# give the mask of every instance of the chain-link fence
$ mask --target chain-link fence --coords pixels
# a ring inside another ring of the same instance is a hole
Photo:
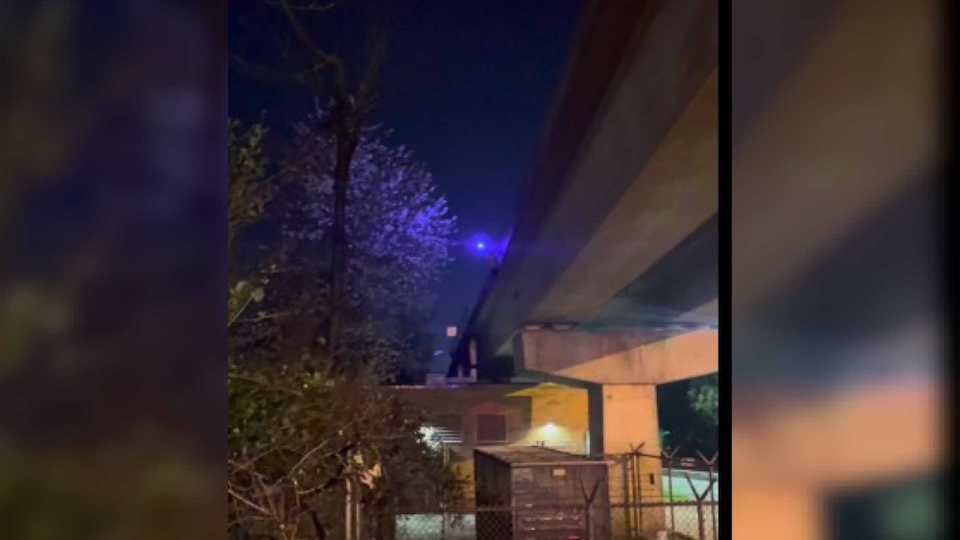
[[[572,504],[547,497],[542,500],[514,506],[469,506],[457,508],[409,508],[386,515],[375,516],[360,509],[354,532],[348,540],[615,540],[661,540],[676,539],[717,540],[720,516],[717,485],[718,477],[714,469],[716,458],[681,458],[674,452],[658,456],[635,452],[606,456],[608,473],[604,488],[610,497],[596,497]]]
[[[645,540],[676,539],[717,540],[717,503],[679,502],[675,503],[645,503],[639,506],[613,502],[609,506],[609,519],[596,519],[596,509],[589,513],[581,506],[541,506],[534,508],[495,507],[453,510],[445,512],[412,512],[395,515],[395,527],[391,534],[377,537],[371,530],[367,534],[361,529],[357,538],[365,540],[606,540],[641,539]],[[633,524],[633,515],[659,513],[665,517],[658,523],[639,530]],[[587,519],[587,515],[595,517],[592,521]]]
[[[676,502],[672,503],[646,503],[635,505],[611,503],[611,539],[657,539],[664,538],[714,540],[718,539],[717,522],[719,511],[717,503],[701,502]]]
[[[449,512],[444,515],[434,514],[406,514],[397,517],[396,540],[431,539],[460,540],[486,539],[490,540],[530,538],[542,539],[553,538],[610,538],[604,534],[608,528],[608,523],[590,523],[590,516],[595,516],[596,512],[587,512],[583,506],[539,506],[534,508],[486,507]],[[586,530],[594,530],[592,537],[586,534]]]
[[[719,516],[718,501],[718,476],[715,471],[717,457],[708,458],[698,453],[692,457],[681,457],[676,450],[653,454],[642,453],[642,445],[630,452],[605,456],[609,461],[609,479],[613,538],[654,538],[674,534],[677,538],[688,537],[703,540],[716,540]]]

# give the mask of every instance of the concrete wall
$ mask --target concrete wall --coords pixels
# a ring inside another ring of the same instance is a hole
[[[568,387],[551,383],[546,383],[531,389],[516,392],[512,395],[518,397],[529,397],[531,401],[531,413],[529,427],[520,438],[513,443],[519,445],[535,445],[541,442],[546,446],[577,454],[586,454],[589,425],[588,393],[586,389]]]
[[[450,446],[453,467],[460,477],[464,479],[467,499],[473,499],[473,450],[477,443],[477,417],[482,414],[503,414],[507,421],[507,445],[531,446],[541,442],[546,446],[573,453],[586,454],[590,424],[588,390],[554,383],[532,384],[484,384],[480,383],[452,388],[406,387],[396,389],[410,402],[427,410],[429,416],[437,418],[443,415],[460,415],[464,438],[463,444]]]

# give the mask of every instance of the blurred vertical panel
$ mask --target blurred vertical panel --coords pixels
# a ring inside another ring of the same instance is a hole
[[[941,315],[941,186],[942,31],[940,2],[861,1],[762,2],[743,0],[733,6],[733,362],[733,532],[738,539],[784,537],[784,523],[792,538],[861,538],[855,531],[876,531],[874,538],[938,538],[943,500],[935,494],[922,500],[909,528],[882,520],[890,513],[881,504],[853,503],[844,494],[858,492],[861,500],[894,500],[890,486],[941,471],[944,465],[944,327]]]
[[[225,1],[53,2],[4,2],[0,8],[0,60],[7,72],[0,83],[0,339],[0,538],[208,538],[223,534],[224,515],[222,459],[225,453],[225,320],[226,104]]]

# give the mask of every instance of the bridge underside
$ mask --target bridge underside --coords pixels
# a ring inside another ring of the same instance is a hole
[[[716,281],[718,188],[716,2],[702,1],[682,3],[654,1],[622,4],[595,3],[581,26],[581,43],[574,50],[570,70],[558,101],[506,255],[470,324],[481,358],[509,356],[516,331],[531,323],[573,323],[586,332],[654,332],[679,321],[707,327],[716,324]],[[620,45],[612,45],[611,29],[623,27],[626,20],[630,30],[617,33]]]
[[[481,379],[506,381],[519,379],[564,382],[589,389],[591,452],[623,453],[642,443],[646,452],[660,451],[655,386],[717,372],[717,278],[718,145],[717,2],[698,0],[691,2],[592,2],[581,24],[580,37],[565,80],[506,255],[487,287],[455,356],[452,372],[469,373],[474,361]]]

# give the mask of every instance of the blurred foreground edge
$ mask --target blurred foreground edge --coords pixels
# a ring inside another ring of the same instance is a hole
[[[945,466],[945,381],[942,375],[946,337],[941,308],[941,160],[942,6],[937,2],[858,1],[761,2],[749,0],[733,3],[733,120],[732,529],[737,539],[945,538],[941,472]]]
[[[0,56],[7,71],[0,86],[0,331],[0,537],[27,540],[57,538],[214,538],[224,533],[225,388],[226,179],[226,99],[225,2],[179,2],[150,0],[138,2],[4,2],[0,10]]]

